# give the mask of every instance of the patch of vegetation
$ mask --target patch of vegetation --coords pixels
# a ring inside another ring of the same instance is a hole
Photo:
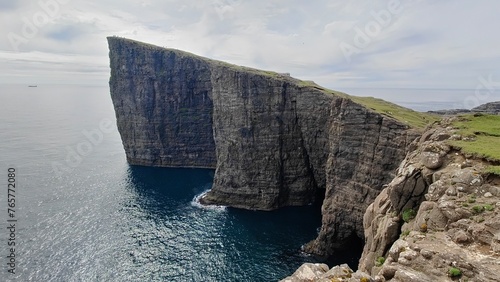
[[[488,166],[486,169],[486,173],[494,174],[500,176],[500,166]]]
[[[410,230],[406,230],[404,231],[400,234],[400,238],[403,239],[407,237],[410,233]]]
[[[473,213],[478,214],[482,213],[483,211],[484,213],[484,207],[480,205],[476,205],[472,207],[472,209]]]
[[[382,266],[385,262],[385,258],[383,257],[378,257],[375,261],[375,265],[378,267]]]
[[[453,278],[458,277],[460,277],[462,274],[461,270],[457,268],[453,267],[451,267],[448,271],[448,275]]]
[[[402,218],[404,222],[408,223],[410,221],[415,218],[417,212],[412,209],[405,209],[402,214]]]
[[[495,207],[489,204],[487,204],[483,206],[484,210],[488,211],[492,211],[494,208]]]
[[[476,195],[470,195],[468,198],[467,202],[470,203],[475,203],[476,201]]]
[[[360,277],[360,282],[370,282],[370,279],[366,277],[362,277],[361,279]]]
[[[459,129],[458,133],[467,138],[467,140],[461,140],[449,141],[449,144],[460,149],[463,153],[467,153],[472,155],[492,161],[500,161],[500,115],[481,115],[477,116],[471,115],[461,116],[460,121],[455,122],[453,125]],[[496,166],[493,166],[490,171],[500,175],[500,167]]]

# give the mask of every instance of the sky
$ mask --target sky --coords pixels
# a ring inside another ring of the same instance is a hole
[[[187,51],[203,56],[245,66],[290,73],[294,77],[309,80],[333,89],[362,88],[420,88],[443,89],[500,89],[500,36],[498,36],[500,0],[369,0],[320,0],[316,1],[282,0],[212,0],[204,1],[182,0],[107,0],[91,1],[69,0],[0,0],[0,74],[0,84],[12,83],[27,84],[73,84],[106,85],[109,79],[109,63],[106,37],[114,35]]]

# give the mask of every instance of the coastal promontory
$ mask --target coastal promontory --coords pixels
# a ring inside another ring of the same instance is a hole
[[[364,237],[363,216],[367,208],[396,174],[396,170],[425,125],[434,120],[433,116],[415,112],[378,99],[356,97],[326,89],[312,82],[295,79],[288,74],[243,67],[209,59],[178,50],[159,47],[123,38],[108,37],[111,73],[110,88],[118,126],[128,162],[137,165],[172,167],[194,167],[215,168],[214,186],[202,199],[203,203],[258,210],[271,210],[286,206],[307,205],[319,201],[322,205],[322,226],[318,238],[305,246],[307,252],[327,257],[354,240],[362,242]]]

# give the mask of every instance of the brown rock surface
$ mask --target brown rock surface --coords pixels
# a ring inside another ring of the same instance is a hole
[[[498,176],[488,175],[484,172],[485,161],[477,159],[467,159],[459,152],[449,149],[443,136],[453,137],[454,129],[449,126],[449,119],[426,131],[418,143],[418,148],[409,154],[402,163],[395,178],[368,209],[364,217],[364,222],[366,243],[359,267],[368,273],[385,281],[451,281],[448,272],[451,267],[459,268],[462,273],[462,279],[469,281],[500,281],[500,255],[497,242],[500,237],[500,212],[496,205],[500,200],[499,196],[493,196],[495,189],[492,183],[498,183]],[[432,158],[439,156],[441,165],[437,166],[430,166],[426,153],[431,151],[437,154]],[[416,215],[405,223],[400,217],[406,209],[416,210]],[[375,265],[375,259],[385,256],[386,260],[382,268]],[[398,231],[394,232],[394,226],[398,226]],[[428,181],[420,181],[421,176]]]

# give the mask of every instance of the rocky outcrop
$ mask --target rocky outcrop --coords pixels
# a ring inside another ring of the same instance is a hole
[[[176,50],[162,48],[122,38],[109,37],[111,71],[110,87],[119,129],[129,164],[158,166],[211,167],[216,169],[213,187],[201,201],[206,204],[225,205],[249,209],[270,210],[285,206],[306,205],[315,201],[318,192],[325,194],[323,205],[323,224],[318,239],[307,245],[306,251],[328,257],[337,248],[346,247],[344,243],[353,237],[363,237],[362,216],[368,205],[394,176],[394,171],[406,153],[406,148],[417,135],[407,124],[353,101],[345,94],[324,89],[310,82],[300,81],[287,75],[241,67],[207,59]]]
[[[376,281],[450,281],[450,269],[458,269],[461,277],[470,281],[499,281],[500,265],[500,223],[500,198],[499,177],[485,172],[485,160],[467,158],[447,144],[447,140],[461,138],[449,124],[450,120],[446,120],[428,131],[416,143],[417,149],[408,155],[400,166],[396,177],[384,190],[369,207],[364,216],[364,223],[366,243],[359,267],[374,277]]]
[[[472,157],[448,145],[450,140],[460,140],[464,138],[451,125],[455,118],[450,118],[435,124],[409,146],[413,149],[402,162],[397,170],[397,174],[367,209],[364,215],[365,246],[356,275],[344,265],[333,267],[331,272],[325,265],[304,264],[293,275],[281,281],[373,281],[377,282],[390,281],[400,282],[441,281],[500,281],[500,190],[500,176],[488,172],[489,161]],[[337,276],[330,275],[333,271]]]
[[[328,265],[324,264],[318,264],[306,263],[301,266],[294,274],[280,281],[283,282],[302,282],[307,281],[330,282],[334,281],[339,282],[367,282],[371,281],[371,277],[367,274],[360,271],[355,272],[346,264],[340,265],[329,269]]]
[[[496,115],[500,114],[500,101],[496,102],[493,102],[487,103],[471,109],[472,110],[466,109],[453,109],[443,110],[429,111],[429,113],[439,115],[453,116],[463,114],[479,113]]]
[[[500,101],[496,101],[498,102],[492,102],[484,104],[474,108],[471,110],[472,112],[488,114],[492,114],[496,115],[500,114]]]
[[[462,114],[466,114],[471,113],[471,110],[467,109],[447,109],[445,110],[438,110],[428,111],[428,113],[439,115],[452,116]]]

